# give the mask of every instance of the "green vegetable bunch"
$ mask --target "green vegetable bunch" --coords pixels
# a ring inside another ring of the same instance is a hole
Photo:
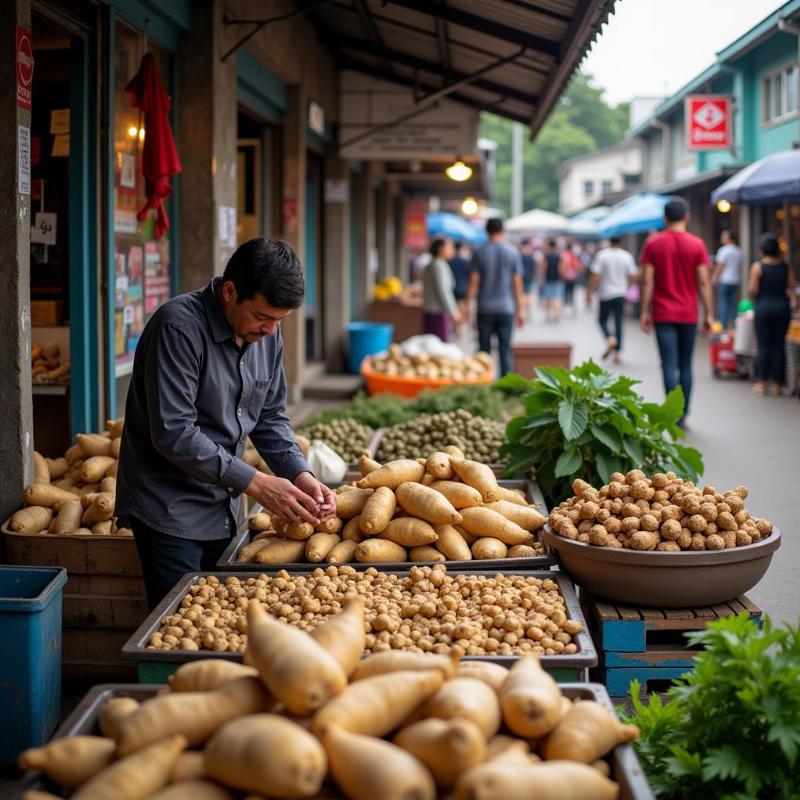
[[[647,705],[639,699],[639,683],[631,683],[632,715],[623,718],[641,729],[641,739],[634,745],[657,797],[667,800],[756,800],[764,797],[773,800],[797,800],[800,796],[800,625],[774,629],[767,618],[761,627],[744,612],[737,616],[710,623],[705,631],[686,634],[691,644],[705,646],[695,659],[694,671],[682,677],[668,692],[666,702],[654,694]]]
[[[684,400],[680,387],[673,390],[662,404],[649,403],[631,389],[637,381],[605,371],[590,360],[572,370],[543,367],[536,370],[536,380],[528,380],[516,374],[508,374],[496,384],[499,389],[522,394],[525,412],[510,421],[506,431],[507,442],[500,451],[508,462],[506,472],[509,476],[533,470],[550,507],[569,496],[573,479],[580,478],[595,486],[608,483],[613,472],[625,473],[636,468],[648,473],[673,471],[681,477],[696,481],[703,471],[702,457],[696,449],[675,442],[685,434],[676,424],[683,414]]]

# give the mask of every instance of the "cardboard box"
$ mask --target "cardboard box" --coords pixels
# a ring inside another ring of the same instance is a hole
[[[59,300],[33,300],[31,303],[31,323],[33,327],[56,326],[61,324],[63,313],[63,302]]]

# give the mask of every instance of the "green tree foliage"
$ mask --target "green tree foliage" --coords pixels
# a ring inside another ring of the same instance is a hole
[[[524,158],[524,209],[541,208],[558,211],[558,184],[554,173],[557,167],[569,158],[612,145],[622,140],[628,125],[628,103],[622,103],[613,107],[608,105],[603,98],[603,90],[593,85],[591,76],[578,72],[533,143],[525,141]],[[491,114],[482,114],[481,135],[497,142],[497,168],[493,188],[493,204],[510,213],[511,171],[511,122]]]

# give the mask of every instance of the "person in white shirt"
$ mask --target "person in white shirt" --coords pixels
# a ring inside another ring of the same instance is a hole
[[[615,364],[620,362],[625,296],[631,283],[633,283],[637,275],[637,268],[633,256],[620,246],[620,238],[610,238],[609,246],[599,251],[590,269],[590,275],[587,287],[587,302],[591,302],[592,295],[595,290],[600,301],[598,319],[599,325],[606,339],[607,347],[602,357],[606,360],[613,352]],[[610,333],[609,318],[613,314],[615,335]]]
[[[720,241],[722,245],[715,255],[715,267],[711,282],[716,286],[719,318],[725,330],[730,329],[733,325],[736,314],[736,301],[740,283],[743,258],[741,249],[738,245],[736,234],[726,230],[721,233]]]

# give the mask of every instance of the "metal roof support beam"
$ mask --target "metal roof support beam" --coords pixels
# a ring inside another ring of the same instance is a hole
[[[451,69],[451,64],[447,38],[447,23],[437,16],[435,20],[438,53],[442,68],[443,76],[449,76]],[[439,0],[438,6],[445,7],[446,0]]]
[[[483,34],[515,44],[528,49],[539,51],[555,58],[559,56],[560,47],[558,43],[553,41],[517,28],[510,27],[483,17],[454,8],[438,5],[434,5],[428,0],[388,0],[388,2],[473,30]]]
[[[354,4],[368,36],[376,47],[378,47],[381,51],[385,51],[385,45],[375,21],[371,14],[368,6],[366,0],[354,0]],[[390,61],[386,57],[382,58],[385,67],[390,70],[392,69]]]
[[[400,75],[376,68],[353,59],[341,58],[338,63],[341,69],[348,69],[411,88],[412,90],[416,87],[430,92],[436,91],[436,87],[416,82],[413,78]],[[498,104],[484,104],[474,98],[453,91],[448,96],[453,100],[472,108],[483,111],[493,111]],[[527,124],[530,120],[523,115],[511,114],[503,110],[504,117]],[[497,102],[502,102],[502,97]]]
[[[343,48],[352,50],[363,54],[387,59],[412,68],[435,75],[441,71],[441,66],[413,55],[386,48],[379,49],[354,37],[327,31],[322,37],[323,42],[335,50]],[[503,95],[527,103],[535,102],[536,97],[488,80],[484,80],[458,72],[449,71],[448,77],[455,80],[462,80],[467,79],[474,87],[493,93]],[[491,69],[495,68],[499,64],[492,64]]]

